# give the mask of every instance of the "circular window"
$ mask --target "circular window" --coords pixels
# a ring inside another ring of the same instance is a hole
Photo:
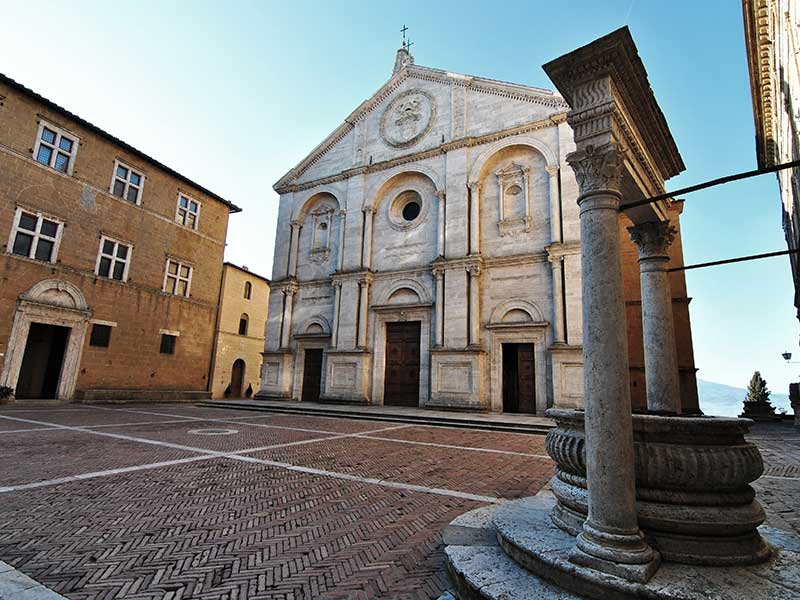
[[[402,215],[405,220],[410,222],[417,218],[421,211],[420,204],[414,201],[406,203],[402,210]]]
[[[419,192],[415,190],[405,190],[397,195],[394,199],[388,206],[388,214],[390,222],[394,228],[401,230],[405,230],[417,227],[423,222],[427,208],[426,203]]]

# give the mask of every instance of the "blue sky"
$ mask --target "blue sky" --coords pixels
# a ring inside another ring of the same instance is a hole
[[[552,89],[540,65],[626,23],[631,28],[654,89],[687,166],[686,172],[668,183],[668,190],[755,167],[754,131],[743,38],[740,3],[729,0],[518,2],[306,2],[186,2],[24,2],[0,0],[0,70],[242,206],[246,212],[232,216],[226,258],[270,276],[278,198],[270,186],[341,122],[343,118],[389,78],[403,23],[409,26],[414,55],[418,64]],[[760,370],[773,390],[786,392],[790,381],[799,379],[800,365],[784,365],[779,355],[785,348],[800,356],[787,257],[687,272],[697,365],[702,378],[744,388],[754,370]],[[684,249],[687,264],[784,248],[776,179],[771,175],[688,195],[683,218]]]

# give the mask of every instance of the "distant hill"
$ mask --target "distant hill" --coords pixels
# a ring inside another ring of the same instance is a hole
[[[746,389],[697,379],[700,409],[707,415],[724,416],[738,416],[743,408],[742,404],[747,394]],[[788,412],[792,413],[788,394],[772,393],[769,398],[778,413],[782,407]]]

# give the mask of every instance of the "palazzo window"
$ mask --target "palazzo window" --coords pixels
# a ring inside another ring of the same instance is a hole
[[[249,300],[250,299],[251,299],[252,288],[252,284],[249,282],[245,282],[244,289],[244,298]]]
[[[78,138],[48,123],[42,122],[39,127],[37,138],[34,150],[34,157],[37,162],[64,173],[71,174],[78,145]]]
[[[8,246],[12,254],[46,262],[55,262],[64,226],[63,222],[44,216],[40,213],[21,209],[17,209]]]
[[[119,281],[127,281],[132,251],[132,246],[104,236],[101,239],[96,266],[96,274],[102,277]]]
[[[176,335],[161,333],[160,352],[162,354],[167,354],[171,355],[175,353],[175,349],[177,337]]]
[[[110,325],[94,323],[91,331],[89,345],[96,347],[109,347],[112,328]]]
[[[116,160],[110,191],[113,195],[135,204],[140,204],[141,200],[142,189],[144,184],[144,178],[143,174]]]
[[[200,203],[182,194],[179,194],[176,215],[176,222],[186,227],[196,230],[198,226],[200,207]]]
[[[239,323],[238,334],[245,336],[247,335],[249,318],[247,314],[242,314]]]
[[[163,291],[167,293],[184,297],[188,297],[189,295],[192,271],[192,267],[172,259],[167,260]]]
[[[531,199],[529,190],[530,186],[530,168],[512,163],[494,173],[498,182],[498,228],[501,236],[512,235],[522,232],[530,232],[532,221]]]

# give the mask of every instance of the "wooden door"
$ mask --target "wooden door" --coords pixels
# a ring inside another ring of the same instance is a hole
[[[242,359],[238,359],[233,363],[231,375],[231,397],[236,398],[240,398],[242,397],[245,368],[245,364]]]
[[[517,351],[518,375],[518,412],[533,414],[536,412],[535,396],[535,379],[534,348],[533,344],[519,344]]]
[[[534,344],[502,344],[503,362],[503,412],[535,414],[536,410],[535,393],[535,377]]]
[[[303,383],[301,401],[310,402],[318,402],[320,395],[322,368],[323,349],[306,349],[305,353]]]
[[[386,338],[386,356],[384,394],[384,405],[417,407],[419,403],[420,365],[420,342],[421,322],[413,322],[387,323]]]

